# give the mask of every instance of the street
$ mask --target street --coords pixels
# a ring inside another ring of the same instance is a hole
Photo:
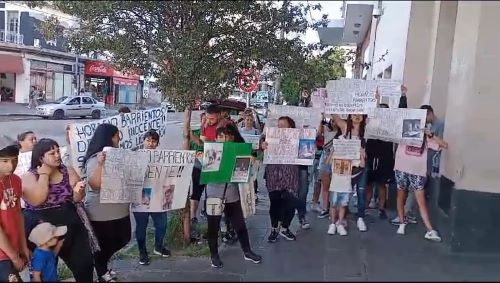
[[[45,138],[50,138],[56,140],[61,146],[66,145],[66,143],[64,130],[67,125],[73,123],[81,123],[93,120],[87,119],[47,120],[36,117],[1,117],[0,124],[0,133],[7,136],[12,139],[15,140],[18,134],[22,132],[32,130],[37,135],[38,139]],[[182,121],[184,113],[180,112],[168,113],[167,124],[167,134],[162,140],[161,148],[170,149],[180,149],[182,145]],[[192,124],[196,124],[199,119],[199,112],[197,111],[192,113]]]

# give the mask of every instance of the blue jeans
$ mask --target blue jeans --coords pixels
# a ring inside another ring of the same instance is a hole
[[[304,219],[306,214],[306,207],[307,197],[309,189],[309,175],[308,168],[301,168],[299,171],[299,180],[298,201],[297,208],[299,219]]]
[[[168,217],[167,219],[167,212],[134,212],[134,215],[136,223],[136,229],[135,233],[139,251],[142,254],[147,254],[146,243],[146,231],[148,224],[150,215],[153,220],[153,222],[155,229],[155,249],[160,252],[163,247],[164,239],[166,234]]]
[[[366,190],[368,173],[368,169],[366,166],[361,173],[359,175],[352,179],[352,183],[353,189],[357,190],[356,191],[357,197],[357,217],[360,218],[364,218],[365,216],[366,202]]]

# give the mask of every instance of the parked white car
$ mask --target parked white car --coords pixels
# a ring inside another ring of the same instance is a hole
[[[96,100],[92,96],[64,96],[52,103],[45,104],[38,106],[36,110],[36,114],[46,119],[50,117],[57,119],[63,119],[67,117],[79,117],[83,118],[90,116],[94,119],[99,119],[104,116],[105,116],[106,112],[105,104]]]

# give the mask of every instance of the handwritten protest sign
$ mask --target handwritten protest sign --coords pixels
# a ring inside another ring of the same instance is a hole
[[[426,117],[426,110],[420,109],[409,109],[399,108],[395,109],[381,108],[373,109],[373,116],[369,121],[366,126],[365,138],[372,139],[377,139],[392,142],[418,146],[421,145],[423,140]]]
[[[321,88],[314,91],[313,92],[311,98],[311,106],[315,109],[316,109],[322,113],[324,112],[325,105],[327,97],[327,92],[326,88]]]
[[[401,95],[401,85],[400,81],[385,79],[376,80],[377,89],[380,95],[380,103],[386,104],[391,108],[398,108]]]
[[[325,107],[325,113],[330,114],[367,114],[369,109],[376,108],[377,102],[375,97],[377,88],[376,81],[371,80],[349,79],[345,79],[341,80],[333,80],[327,82],[327,99]]]
[[[333,145],[333,157],[336,159],[340,159],[359,160],[360,158],[360,154],[361,142],[360,140],[350,139],[334,139],[333,141],[332,139]]]
[[[274,128],[266,128],[266,142],[268,143],[268,147],[264,153],[264,164],[287,164],[308,165],[312,165],[314,160],[316,149],[315,141],[316,135],[316,130],[312,129]]]
[[[131,203],[133,212],[161,212],[185,208],[186,200],[188,196],[195,156],[195,151],[175,150],[139,150],[146,152],[149,157],[141,195],[140,202]]]
[[[140,202],[146,169],[149,161],[147,152],[139,151],[135,151],[113,148],[105,148],[106,156],[106,160],[104,164],[101,180],[100,203],[119,203]]]
[[[120,148],[127,149],[136,149],[142,147],[144,134],[151,129],[157,130],[161,138],[165,136],[167,123],[167,110],[164,108],[156,108],[147,110],[135,111],[131,113],[122,114],[91,122],[70,124],[70,133],[69,133],[72,164],[75,164],[74,168],[80,176],[83,168],[83,160],[90,141],[98,125],[105,123],[109,123],[118,127],[120,135]]]
[[[294,106],[278,105],[269,105],[268,115],[266,123],[266,127],[278,127],[278,119],[283,116],[287,116],[293,119],[295,123],[297,129],[304,128],[318,128],[320,124],[321,120],[321,111],[315,111],[310,108]]]
[[[248,217],[253,215],[256,213],[255,192],[253,185],[253,181],[250,182],[237,184],[239,185],[239,189],[240,201],[244,218],[248,218]]]
[[[259,148],[260,140],[261,136],[259,135],[252,135],[242,134],[242,136],[246,143],[251,143],[252,145],[252,149],[254,150],[258,150]]]

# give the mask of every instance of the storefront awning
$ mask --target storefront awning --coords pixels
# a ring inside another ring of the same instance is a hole
[[[138,85],[139,83],[139,81],[137,80],[129,79],[125,78],[113,77],[113,84],[126,85]]]
[[[14,73],[19,74],[24,72],[24,68],[22,60],[22,57],[17,55],[4,54],[0,54],[0,73]]]

